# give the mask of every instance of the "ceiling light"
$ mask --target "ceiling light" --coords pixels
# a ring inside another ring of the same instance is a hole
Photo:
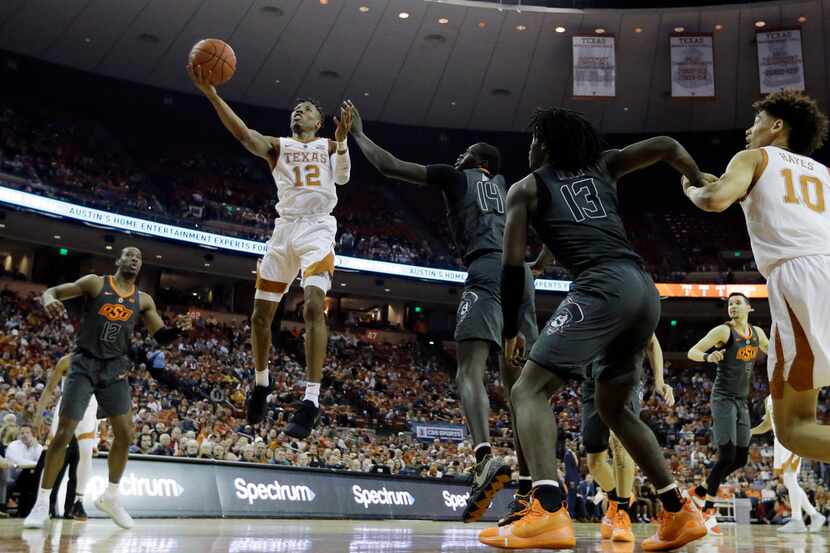
[[[387,292],[387,293],[391,291],[389,288],[385,288],[385,292]]]
[[[279,85],[281,83],[280,79],[276,79],[275,82],[275,84]]]
[[[256,274],[257,272],[256,270],[252,270],[251,273],[252,274]]]
[[[57,234],[52,237],[57,240],[61,239],[61,235],[57,235]]]
[[[804,23],[807,21],[807,17],[805,16],[799,16],[797,20],[800,23]]]
[[[6,228],[6,225],[4,223],[0,223],[0,229]]]
[[[480,28],[485,28],[487,25],[488,24],[484,21],[479,21],[478,26]]]
[[[716,31],[720,31],[724,29],[724,26],[721,24],[716,24],[714,28]]]
[[[595,31],[596,34],[603,34],[607,31],[603,28],[596,28]]]
[[[677,33],[681,33],[685,32],[686,28],[682,26],[678,26],[674,28],[674,32]]]
[[[322,5],[328,5],[329,1],[330,0],[319,0],[319,3]]]
[[[558,33],[562,33],[566,32],[566,28],[562,26],[558,26],[553,30]]]
[[[445,25],[449,23],[449,20],[446,18],[439,18],[438,21],[439,24]]]
[[[627,112],[628,110],[629,112],[629,107],[626,106],[622,109]]]
[[[156,259],[162,259],[162,255],[160,254],[156,254]]]
[[[198,295],[197,292],[192,292],[192,296],[196,296]]]
[[[346,287],[347,285],[347,283],[343,282],[341,283],[340,284],[341,287]]]
[[[528,28],[524,25],[517,25],[515,28],[516,30],[522,32],[520,31],[524,31]]]
[[[84,42],[88,44],[92,42],[92,39],[89,37],[85,37],[84,40]]]
[[[643,28],[639,27],[635,27],[634,30],[635,33],[641,33],[643,32]]]
[[[206,267],[210,267],[212,265],[209,263],[204,263],[205,268]]]
[[[450,104],[452,106],[456,106],[456,102],[455,101],[451,101]]]
[[[363,5],[359,7],[359,11],[363,13],[365,13],[369,11],[370,9],[368,6],[364,5]]]
[[[400,12],[397,16],[401,19],[406,19],[410,17],[410,14],[407,12]]]
[[[106,250],[111,250],[113,249],[112,245],[108,244],[105,247]]]
[[[766,22],[763,20],[759,20],[754,23],[754,24],[756,28],[763,28],[766,26]]]

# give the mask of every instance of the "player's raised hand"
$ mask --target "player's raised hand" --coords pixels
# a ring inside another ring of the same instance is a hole
[[[195,65],[189,64],[185,67],[190,78],[196,87],[205,94],[216,94],[216,89],[210,82],[209,78],[211,71],[204,71],[202,65]]]
[[[189,332],[192,328],[192,318],[187,314],[177,316],[175,323],[174,323],[178,330],[185,332]]]
[[[343,103],[350,109],[350,113],[351,121],[350,131],[353,135],[358,136],[363,134],[363,125],[362,118],[356,106],[352,102],[350,99]]]
[[[345,141],[352,126],[353,120],[352,108],[347,101],[342,103],[340,111],[340,118],[334,117],[334,121],[336,125],[335,135],[335,139],[337,142],[341,142]]]
[[[706,355],[704,359],[707,362],[714,363],[718,363],[724,359],[724,350],[718,350]]]
[[[44,303],[44,308],[47,313],[50,317],[54,319],[58,318],[62,318],[66,316],[66,310],[64,304],[59,300],[54,298]]]
[[[672,387],[664,383],[662,384],[655,385],[655,392],[663,401],[668,407],[672,407],[675,403],[675,399]]]

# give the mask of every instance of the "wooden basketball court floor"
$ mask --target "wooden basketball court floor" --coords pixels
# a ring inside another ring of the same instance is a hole
[[[465,525],[458,523],[411,521],[368,521],[225,519],[138,519],[134,528],[128,531],[116,527],[112,521],[99,519],[86,522],[53,521],[42,530],[23,530],[21,519],[0,521],[0,553],[250,553],[446,553],[495,551],[477,542],[477,532],[486,525]],[[827,553],[830,549],[830,535],[826,529],[820,533],[793,535],[777,535],[775,527],[722,525],[724,536],[705,538],[683,549],[689,553]],[[578,540],[576,551],[580,553],[632,553],[641,551],[640,545],[605,542],[599,540],[598,525],[578,524],[577,529]],[[653,532],[655,526],[638,524],[635,528],[639,540]]]

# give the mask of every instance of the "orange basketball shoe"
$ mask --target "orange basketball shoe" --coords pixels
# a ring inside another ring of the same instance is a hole
[[[480,542],[488,546],[506,549],[573,549],[576,543],[572,520],[564,507],[552,513],[545,510],[537,499],[531,497],[531,504],[522,518],[506,526],[488,528],[482,531],[479,535]]]
[[[614,519],[614,522],[612,536],[612,541],[617,542],[633,542],[636,540],[632,530],[632,524],[628,512],[622,510],[618,510]]]
[[[701,513],[688,498],[681,510],[675,513],[663,511],[657,533],[643,541],[642,546],[643,551],[663,551],[677,549],[691,542],[706,536],[707,530]]]
[[[601,539],[608,540],[612,538],[614,527],[614,522],[618,509],[618,505],[616,501],[609,500],[608,508],[601,521],[600,529]]]

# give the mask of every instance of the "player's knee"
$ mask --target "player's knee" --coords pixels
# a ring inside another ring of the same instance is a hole
[[[120,424],[114,425],[112,427],[114,439],[123,442],[132,443],[135,438],[135,432],[132,425],[124,424]]]
[[[57,430],[50,443],[51,446],[58,448],[65,448],[69,443],[74,435],[74,429],[67,426],[59,425]]]
[[[322,319],[324,315],[325,295],[322,291],[314,287],[307,287],[305,294],[304,310],[303,312],[305,321],[316,321]]]
[[[266,329],[270,330],[270,321],[267,313],[262,309],[255,307],[251,316],[251,324],[253,328],[262,330]]]

